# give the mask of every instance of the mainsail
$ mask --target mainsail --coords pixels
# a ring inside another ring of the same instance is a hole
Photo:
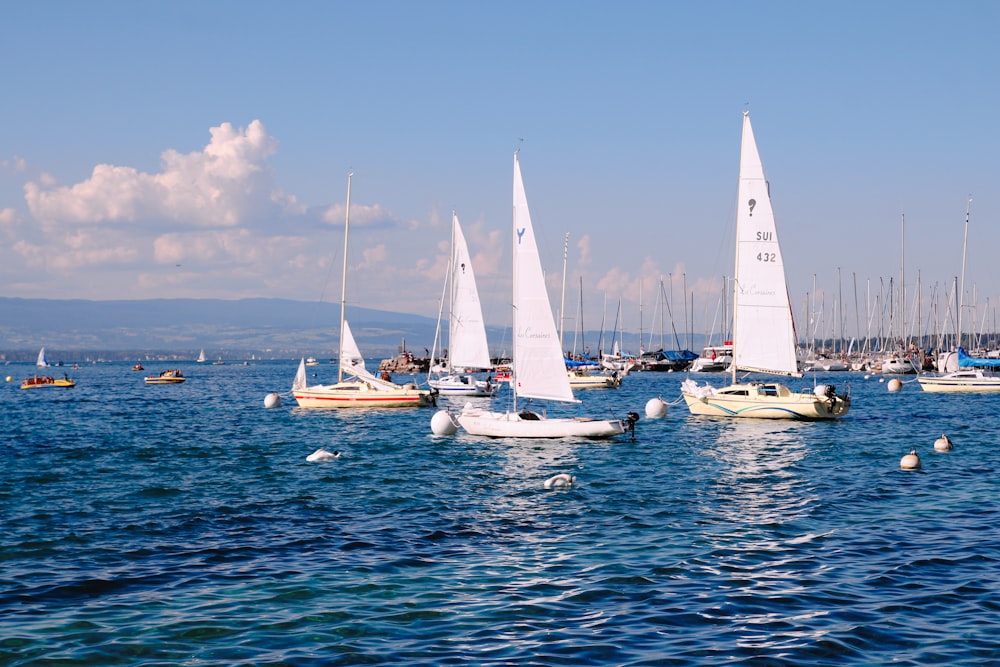
[[[774,374],[799,376],[795,351],[795,335],[783,264],[769,192],[748,114],[744,114],[738,193],[736,272],[734,295],[734,377],[736,369]]]
[[[514,277],[513,283],[514,321],[513,375],[516,394],[521,397],[575,402],[568,378],[542,270],[518,161],[515,154],[513,202],[514,227],[513,231]]]

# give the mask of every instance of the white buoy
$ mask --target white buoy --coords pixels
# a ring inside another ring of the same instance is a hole
[[[901,469],[906,470],[920,470],[921,464],[919,457],[914,449],[902,457],[900,464]]]
[[[576,479],[575,477],[565,473],[560,473],[546,480],[543,485],[545,489],[562,488],[567,488],[571,486],[575,483]]]
[[[661,418],[667,415],[668,409],[668,405],[660,396],[649,400],[645,405],[645,413],[647,418]]]
[[[320,448],[308,456],[307,456],[306,460],[310,462],[323,462],[337,460],[340,456],[340,452],[336,450],[334,452],[330,452],[324,449]]]
[[[11,382],[13,380],[12,376],[9,375],[5,377],[7,382]]]
[[[274,408],[281,407],[281,400],[280,396],[276,393],[270,393],[265,396],[264,401],[264,408]]]
[[[867,374],[865,376],[864,374],[864,379],[866,380],[870,379],[871,376]]]
[[[952,450],[953,444],[949,437],[945,434],[941,434],[943,435],[934,442],[934,449],[939,452],[947,452]]]
[[[448,410],[439,410],[433,416],[431,422],[432,433],[439,436],[454,435],[457,431],[458,425],[455,419]]]
[[[901,391],[903,386],[902,381],[898,379],[894,378],[888,382],[887,388],[890,393],[897,393]]]

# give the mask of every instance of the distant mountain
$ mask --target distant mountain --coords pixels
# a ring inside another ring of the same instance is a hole
[[[209,359],[241,360],[254,357],[287,359],[310,355],[322,360],[337,356],[340,304],[257,298],[234,300],[210,299],[164,299],[109,301],[29,299],[0,297],[0,361],[33,361],[43,345],[50,361],[81,361],[93,359],[194,359],[203,347]],[[345,313],[364,356],[375,359],[396,355],[405,339],[406,348],[421,357],[433,344],[437,318],[348,306]],[[486,327],[493,356],[509,355],[511,337],[509,328]],[[634,353],[639,351],[639,335],[626,332],[622,349]],[[587,331],[585,346],[597,354],[601,332]],[[693,335],[694,351],[699,353],[705,336]],[[573,349],[576,337],[568,334],[565,347]],[[611,349],[610,334],[606,334],[605,347]],[[647,337],[647,345],[659,346]],[[663,347],[675,347],[668,342]]]
[[[7,360],[33,360],[40,346],[47,347],[49,359],[68,358],[81,351],[168,352],[180,355],[195,355],[203,347],[210,358],[241,358],[248,352],[283,358],[305,355],[320,358],[333,358],[337,349],[340,305],[277,299],[167,299],[107,301],[0,298],[0,351]],[[392,356],[406,339],[407,348],[420,355],[433,344],[436,319],[421,316],[348,306],[346,312],[353,332],[366,356]]]

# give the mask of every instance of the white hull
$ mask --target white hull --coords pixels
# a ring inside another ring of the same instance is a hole
[[[331,385],[317,385],[292,390],[299,407],[305,408],[376,408],[419,407],[431,405],[434,400],[428,390],[421,390],[411,385],[389,390],[377,389],[367,382],[355,381],[346,381]]]
[[[532,412],[505,413],[480,410],[467,405],[458,416],[458,422],[470,435],[503,438],[560,438],[567,437],[600,438],[612,437],[623,434],[627,423],[623,420],[602,420],[587,418],[556,418],[550,419]]]
[[[921,376],[917,378],[923,391],[934,393],[1000,393],[1000,375],[993,374],[977,370],[961,370],[941,376]]]
[[[882,360],[881,371],[884,374],[917,374],[918,368],[911,359],[895,357],[891,357]]]
[[[691,414],[703,416],[804,420],[806,421],[835,419],[846,415],[850,408],[850,400],[838,396],[821,398],[810,392],[794,393],[787,386],[777,383],[735,384],[718,390],[703,387],[697,392],[681,391]]]
[[[616,388],[620,386],[622,382],[621,375],[616,372],[608,374],[597,373],[592,374],[588,371],[568,371],[570,386],[574,389],[591,389]]]
[[[441,396],[485,397],[492,396],[500,386],[485,380],[478,380],[474,377],[469,375],[450,375],[427,381],[429,385],[438,391]]]

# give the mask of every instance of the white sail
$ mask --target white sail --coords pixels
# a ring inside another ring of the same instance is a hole
[[[758,152],[748,114],[744,114],[738,192],[735,304],[733,345],[734,349],[734,369],[784,375],[798,376],[794,329],[781,251],[779,246],[768,186]]]
[[[293,381],[292,388],[293,391],[307,388],[307,378],[304,357],[301,361]]]
[[[348,322],[345,319],[343,326],[340,355],[340,360],[341,368],[345,371],[353,373],[358,370],[365,370],[365,366],[363,357],[355,340],[351,332]]]
[[[204,349],[201,349],[200,353],[196,361],[199,363],[203,363],[207,361],[207,357],[206,357]]]
[[[575,402],[569,382],[547,291],[524,189],[518,160],[515,154],[513,195],[514,313],[513,369],[514,388],[517,395],[522,397]]]
[[[42,347],[38,355],[36,363],[36,367],[46,367],[49,365],[46,360],[45,353],[45,349],[46,348]]]
[[[453,368],[471,368],[486,369],[491,367],[491,362],[482,310],[475,277],[467,244],[457,217],[453,213],[453,227],[454,241],[453,258],[452,303],[449,326],[449,349],[448,356],[449,366]]]

